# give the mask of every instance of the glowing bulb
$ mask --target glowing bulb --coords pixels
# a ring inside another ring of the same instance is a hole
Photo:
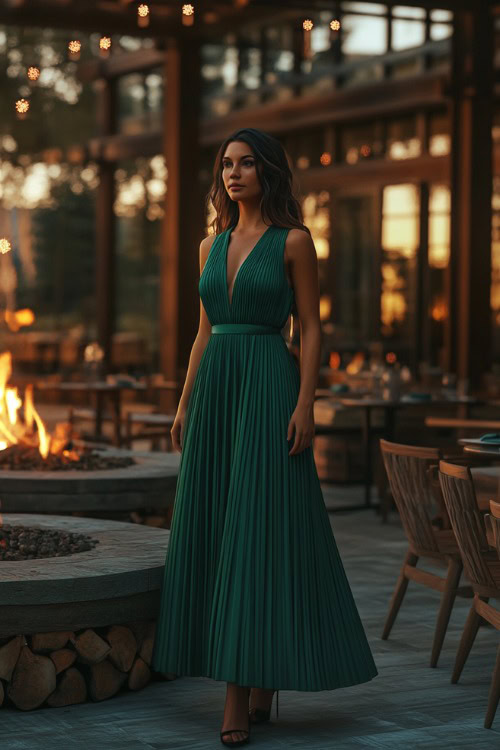
[[[39,78],[40,74],[40,69],[35,66],[30,66],[27,71],[27,75],[30,80],[35,81]]]
[[[325,152],[321,154],[320,158],[320,162],[323,166],[327,166],[331,164],[332,160],[331,154],[329,152]]]
[[[333,19],[330,24],[330,28],[334,31],[338,31],[340,28],[340,21],[337,19]]]
[[[4,238],[0,238],[0,254],[4,254],[8,253],[11,249],[11,244],[8,239]]]
[[[29,102],[25,99],[23,98],[16,101],[16,109],[19,114],[25,114],[28,112],[29,108]]]
[[[150,21],[150,10],[148,5],[142,2],[137,9],[137,23],[140,28],[144,28],[148,26]]]
[[[104,36],[100,38],[99,45],[101,50],[103,50],[108,51],[111,47],[111,38],[108,36]]]
[[[308,19],[307,19],[303,21],[303,29],[306,31],[311,31],[314,25],[312,20]]]
[[[186,26],[192,26],[194,23],[194,6],[191,4],[184,4],[182,7],[182,24]]]
[[[70,53],[76,54],[80,52],[81,50],[81,42],[78,40],[71,40],[68,45],[68,49]]]

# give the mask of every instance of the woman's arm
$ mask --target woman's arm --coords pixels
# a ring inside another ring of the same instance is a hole
[[[211,324],[208,318],[200,297],[200,315],[198,332],[193,343],[190,355],[187,373],[181,397],[179,401],[178,411],[185,414],[201,358],[211,335]],[[204,266],[214,239],[216,235],[210,235],[201,241],[199,250],[200,268],[200,278],[203,271]]]
[[[314,401],[321,360],[321,351],[323,340],[319,311],[319,286],[317,254],[311,236],[303,230],[291,229],[288,234],[285,247],[285,254],[290,263],[293,285],[300,326],[300,388],[296,408],[290,420],[287,439],[291,440],[295,428],[295,440],[289,456],[300,452],[310,445],[314,436]]]

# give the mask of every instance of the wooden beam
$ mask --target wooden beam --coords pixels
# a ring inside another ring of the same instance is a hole
[[[198,282],[199,278],[199,244],[203,236],[205,206],[198,177],[199,167],[200,71],[198,45],[168,38],[165,71],[166,88],[165,95],[163,151],[168,169],[167,193],[162,231],[160,270],[160,366],[165,378],[171,380],[184,379],[199,318]]]
[[[262,122],[266,122],[266,131],[283,133],[324,124],[406,113],[423,108],[438,108],[444,105],[443,90],[448,77],[442,73],[430,73],[409,79],[378,83],[353,89],[339,90],[320,97],[299,97],[285,101],[275,101],[247,109],[236,110],[225,117],[207,119],[202,123],[201,140],[203,146],[212,146],[238,128],[252,126],[260,127]]]
[[[111,361],[112,336],[114,332],[115,314],[115,231],[114,211],[115,187],[114,175],[115,163],[98,157],[100,183],[97,189],[96,210],[96,277],[97,323],[98,341],[104,352],[104,362],[106,371],[110,369]],[[116,88],[113,82],[101,81],[98,96],[98,125],[101,132],[113,132],[116,124]]]
[[[89,158],[105,161],[118,161],[123,159],[134,158],[140,156],[152,156],[162,152],[162,145],[163,133],[160,131],[151,131],[146,133],[134,135],[120,134],[101,136],[92,139],[88,144],[88,150]]]
[[[106,59],[97,59],[83,62],[77,68],[77,78],[82,82],[90,82],[100,78],[111,78],[116,77],[130,73],[144,71],[154,67],[164,66],[165,54],[164,50],[156,49],[141,49],[136,52],[126,53],[118,55],[113,55]]]
[[[492,124],[493,112],[493,60],[494,46],[493,21],[489,8],[479,8],[473,12],[459,12],[455,14],[451,88],[452,137],[451,170],[452,197],[451,220],[451,268],[450,333],[448,366],[450,370],[456,369],[459,379],[468,380],[472,388],[480,386],[483,375],[491,366],[491,313],[490,309],[491,269]]]

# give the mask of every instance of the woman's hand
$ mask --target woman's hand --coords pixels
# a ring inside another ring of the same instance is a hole
[[[174,421],[173,425],[170,432],[173,446],[174,450],[178,452],[182,452],[183,433],[184,429],[184,424],[186,413],[186,409],[182,408],[178,408]]]
[[[291,440],[295,428],[295,438],[293,446],[288,455],[293,455],[299,453],[311,445],[315,433],[313,405],[307,407],[297,406],[290,419],[287,434],[287,440]]]

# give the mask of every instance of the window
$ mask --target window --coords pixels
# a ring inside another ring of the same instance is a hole
[[[118,81],[118,128],[119,132],[130,134],[142,133],[154,129],[161,129],[162,117],[164,84],[163,73],[160,69],[154,69],[145,73],[133,73],[120,77]]]
[[[429,225],[428,248],[428,285],[429,293],[428,302],[429,306],[428,314],[430,321],[430,339],[428,343],[428,356],[431,365],[442,366],[442,354],[444,343],[444,324],[448,317],[448,305],[446,287],[446,276],[450,255],[450,190],[447,185],[431,184],[429,194]]]
[[[394,160],[398,160],[418,157],[421,152],[421,140],[417,137],[416,126],[416,119],[415,114],[407,117],[396,120],[390,121],[387,126],[387,140],[386,155],[388,159]]]
[[[158,316],[160,229],[166,185],[166,166],[162,155],[119,162],[115,175],[116,185],[116,199],[114,208],[116,217],[116,348],[114,359],[117,367],[128,370],[141,371],[158,366]]]
[[[411,340],[415,323],[416,301],[416,285],[417,253],[419,245],[419,221],[420,207],[418,191],[415,185],[409,184],[387,185],[383,191],[382,226],[382,258],[381,273],[382,277],[381,310],[382,335],[388,339],[407,344]]]
[[[429,153],[433,156],[443,156],[450,153],[451,141],[449,130],[449,120],[446,113],[432,113],[429,118]]]

